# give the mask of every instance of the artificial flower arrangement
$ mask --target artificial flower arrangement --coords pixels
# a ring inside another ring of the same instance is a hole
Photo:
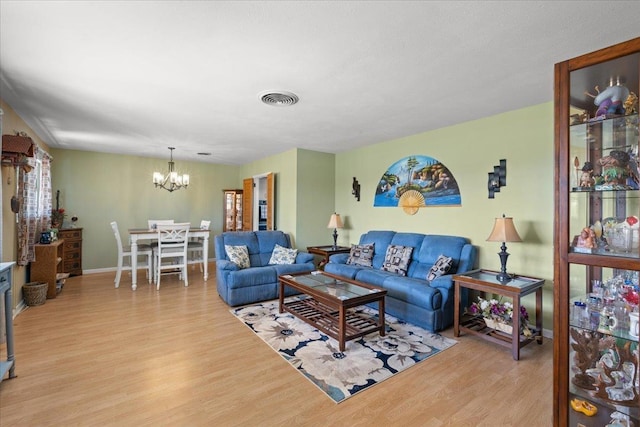
[[[51,216],[52,229],[53,228],[57,228],[54,226],[62,226],[63,223],[66,216],[65,209],[63,208],[59,208],[55,209],[52,209]]]
[[[468,310],[473,315],[482,315],[483,318],[490,319],[502,324],[512,325],[513,311],[513,304],[510,302],[501,302],[501,300],[492,299],[488,300],[478,297],[478,302],[472,303]],[[520,320],[521,330],[524,335],[528,337],[532,335],[532,332],[528,324],[529,316],[525,307],[521,304],[520,309]]]

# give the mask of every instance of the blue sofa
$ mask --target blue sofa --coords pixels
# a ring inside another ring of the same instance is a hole
[[[291,248],[290,236],[282,231],[253,231],[249,232],[226,232],[215,236],[214,240],[216,259],[216,267],[217,289],[220,296],[229,306],[236,306],[278,298],[278,275],[310,271],[314,271],[313,255],[306,252],[298,252],[294,264],[269,264],[272,253],[276,244],[287,248]],[[230,261],[225,250],[225,245],[236,246],[247,246],[250,260],[250,267],[241,269],[234,263]],[[286,288],[287,296],[296,293],[290,288]]]
[[[371,267],[346,263],[350,254],[336,254],[331,256],[329,262],[325,267],[326,272],[378,286],[387,290],[385,309],[386,313],[433,332],[442,330],[452,325],[454,313],[454,284],[452,278],[454,274],[471,270],[476,267],[477,247],[471,245],[468,239],[463,237],[386,231],[369,231],[361,236],[359,245],[374,243],[374,253]],[[413,249],[406,276],[381,269],[389,245],[411,246]],[[431,281],[427,280],[428,272],[441,255],[452,258],[452,265],[449,271]]]

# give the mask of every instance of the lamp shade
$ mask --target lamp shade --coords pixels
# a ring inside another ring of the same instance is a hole
[[[496,218],[493,229],[490,235],[487,239],[487,241],[494,242],[521,242],[522,240],[518,234],[513,222],[513,218],[504,216],[500,218]]]
[[[340,215],[336,213],[332,214],[329,222],[327,226],[327,228],[332,228],[336,229],[339,228],[343,228],[343,224]]]

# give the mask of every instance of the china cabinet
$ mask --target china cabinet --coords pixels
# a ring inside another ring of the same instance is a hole
[[[242,219],[243,211],[243,190],[223,190],[224,195],[223,208],[223,219],[224,217],[223,231],[242,231],[243,229]]]
[[[640,425],[638,336],[633,320],[638,309],[638,278],[640,270],[640,170],[637,95],[639,91],[640,37],[632,40],[555,64],[555,152],[554,295],[554,425],[567,426]]]

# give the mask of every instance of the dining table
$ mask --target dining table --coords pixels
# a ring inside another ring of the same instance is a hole
[[[132,282],[132,290],[137,290],[137,269],[138,247],[138,240],[158,240],[158,232],[156,229],[142,228],[131,228],[127,231],[129,232],[131,248],[131,264],[132,268],[131,272]],[[194,237],[203,239],[203,258],[205,261],[203,270],[204,280],[208,280],[208,258],[210,229],[193,228],[189,228],[188,238]]]

